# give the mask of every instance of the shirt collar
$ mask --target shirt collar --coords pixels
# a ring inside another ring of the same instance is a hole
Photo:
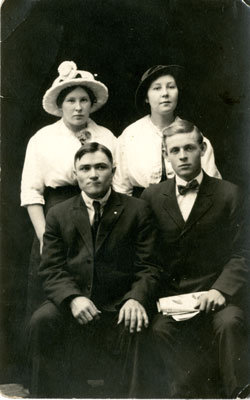
[[[104,207],[108,200],[111,193],[111,186],[108,191],[103,198],[93,199],[88,196],[84,191],[81,191],[81,194],[84,201],[88,209],[89,208],[93,208],[93,201],[97,201],[100,202],[102,208]]]
[[[60,119],[62,120],[57,121],[61,124],[63,131],[64,132],[68,134],[76,136],[75,135],[75,133],[69,129],[66,125],[63,120],[63,118]],[[92,120],[89,118],[87,121],[87,125],[85,129],[89,129],[92,124]]]
[[[186,186],[188,182],[184,180],[181,178],[176,174],[175,178],[176,180],[176,188],[179,185]],[[199,184],[200,185],[202,181],[204,174],[203,175],[203,170],[201,170],[201,171],[196,177],[190,180],[193,181],[195,179],[196,179]]]
[[[148,118],[150,123],[154,130],[156,134],[162,138],[163,137],[163,133],[162,133],[165,128],[166,130],[166,128],[165,126],[162,130],[153,123],[150,115],[148,115]],[[172,125],[177,121],[180,119],[177,115],[174,120],[168,127]]]

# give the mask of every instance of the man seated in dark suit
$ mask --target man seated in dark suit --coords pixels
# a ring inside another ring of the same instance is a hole
[[[210,344],[214,343],[223,390],[222,395],[226,397],[245,397],[250,389],[248,364],[246,320],[241,302],[241,298],[247,278],[246,251],[242,234],[242,220],[240,214],[242,207],[238,189],[235,185],[227,181],[209,177],[201,168],[201,158],[207,150],[202,135],[192,123],[182,120],[166,129],[164,133],[167,158],[172,164],[176,177],[150,187],[144,191],[142,198],[148,202],[153,211],[158,232],[158,250],[159,262],[165,271],[162,280],[161,297],[206,291],[199,299],[196,307],[200,312],[190,320],[176,322],[171,316],[157,314],[153,322],[153,336],[162,364],[165,381],[169,382],[168,389],[164,388],[166,397],[201,397],[203,387],[202,372],[196,389],[189,386],[191,376],[200,358],[206,368],[206,359],[199,348],[204,348],[205,338]],[[198,351],[198,358],[194,356]],[[201,393],[194,391],[201,389]]]
[[[89,143],[81,147],[75,155],[75,175],[82,193],[51,208],[47,216],[42,259],[39,273],[48,299],[33,315],[29,325],[29,354],[31,373],[30,389],[31,397],[90,397],[85,382],[94,378],[105,378],[105,384],[111,381],[109,388],[113,386],[114,392],[107,392],[108,397],[120,395],[130,396],[137,368],[137,348],[138,333],[149,326],[148,310],[154,300],[158,285],[159,269],[152,260],[154,236],[149,208],[143,200],[133,198],[117,193],[110,188],[114,171],[112,156],[107,148],[97,143]],[[103,367],[97,376],[93,372],[97,365]]]

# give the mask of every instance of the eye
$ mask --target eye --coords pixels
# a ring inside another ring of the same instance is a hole
[[[98,171],[99,170],[104,170],[108,167],[105,165],[101,165],[103,164],[97,166]]]
[[[81,171],[86,172],[90,170],[90,167],[88,166],[83,166],[85,165],[79,167],[80,172]]]
[[[189,145],[185,147],[185,150],[188,151],[193,151],[194,150],[194,146],[190,145]]]
[[[161,89],[161,87],[160,86],[157,86],[153,87],[153,90],[157,90],[156,91]]]
[[[68,100],[67,98],[67,102],[72,103],[74,103],[75,100],[73,98],[69,98]]]
[[[170,152],[170,153],[175,154],[177,154],[179,152],[179,148],[175,147],[171,149]]]

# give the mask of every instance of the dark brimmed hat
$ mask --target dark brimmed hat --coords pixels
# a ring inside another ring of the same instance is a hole
[[[150,68],[143,74],[135,94],[135,105],[139,112],[145,112],[145,100],[148,89],[150,85],[154,80],[163,75],[172,75],[175,79],[179,89],[182,84],[184,72],[184,67],[179,65],[158,65]]]

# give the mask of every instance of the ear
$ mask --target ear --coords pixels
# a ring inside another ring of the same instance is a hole
[[[112,169],[112,176],[114,176],[116,169],[117,168],[113,166]]]
[[[74,178],[77,178],[76,170],[74,166],[73,170],[73,174]]]
[[[205,153],[207,149],[207,144],[208,143],[204,142],[201,144],[201,157],[204,156]]]
[[[145,99],[145,103],[147,103],[148,105],[149,101],[147,96]]]

